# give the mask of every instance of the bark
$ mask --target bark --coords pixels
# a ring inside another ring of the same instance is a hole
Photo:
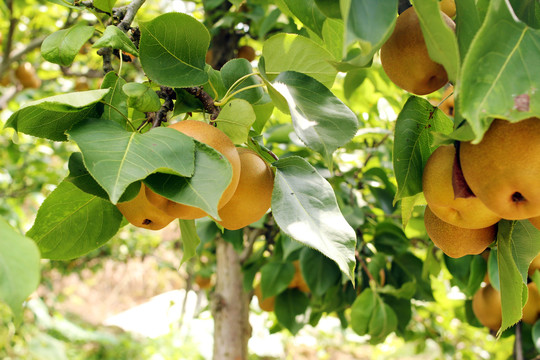
[[[219,237],[216,239],[216,255],[217,259],[216,280],[215,292],[213,298],[214,336],[213,360],[244,360],[248,358],[248,341],[251,335],[251,327],[249,323],[249,297],[243,289],[243,275],[241,270],[240,257],[231,244]]]

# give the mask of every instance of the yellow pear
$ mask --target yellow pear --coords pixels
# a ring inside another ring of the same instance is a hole
[[[427,233],[435,245],[441,249],[444,253],[450,257],[457,258],[467,255],[475,255],[480,254],[495,240],[497,229],[495,225],[480,229],[468,229],[455,226],[448,223],[440,219],[430,210],[429,206],[427,206],[424,215],[424,222]]]
[[[540,216],[540,188],[539,184],[540,174],[540,118],[530,118],[516,123],[511,123],[505,120],[495,119],[479,144],[475,145],[469,142],[462,142],[460,148],[460,161],[464,177],[472,191],[489,209],[504,219],[514,220],[531,218]]]
[[[540,270],[540,252],[531,262],[528,269],[528,275],[531,276],[533,275],[536,270]]]
[[[141,187],[137,196],[131,200],[125,202],[117,203],[116,205],[119,210],[129,222],[135,226],[152,230],[158,230],[163,228],[175,219],[175,218],[167,214],[149,202],[146,196],[146,186],[141,183]]]
[[[254,292],[257,297],[259,305],[259,306],[263,311],[270,312],[274,310],[275,300],[275,296],[269,297],[263,299],[262,294],[261,286],[260,283],[254,288]]]
[[[413,7],[410,7],[398,16],[393,33],[381,48],[380,55],[381,63],[384,70],[392,82],[406,91],[419,95],[423,95],[431,93],[443,87],[448,81],[448,77],[446,71],[442,65],[435,62],[429,57],[428,51],[420,25],[419,19]],[[441,12],[441,15],[448,26],[453,30],[455,29],[455,23],[447,15]]]
[[[242,228],[260,219],[266,212],[270,208],[274,181],[274,175],[269,165],[255,152],[249,149],[243,148],[237,148],[240,159],[241,167],[240,177],[237,188],[232,197],[219,211],[219,215],[221,219],[218,223],[227,229],[234,230]]]
[[[464,198],[455,196],[452,179],[454,172],[454,166],[457,166],[456,151],[454,145],[444,145],[439,147],[430,155],[423,172],[422,185],[425,198],[429,207],[437,217],[446,222],[462,228],[477,229],[485,228],[498,222],[500,218],[486,207],[477,197],[470,197]]]
[[[540,294],[536,285],[533,281],[527,284],[528,290],[528,298],[526,303],[523,308],[523,314],[522,318],[523,322],[530,324],[534,324],[539,317],[540,309]]]
[[[456,7],[455,0],[441,0],[439,4],[440,8],[440,10],[450,17],[453,18],[456,14]]]
[[[300,266],[299,260],[296,260],[292,262],[295,267],[295,273],[293,279],[289,285],[288,284],[288,288],[297,288],[303,292],[307,293],[311,291],[305,280],[302,274]]]
[[[240,176],[240,159],[238,153],[234,144],[225,133],[213,126],[201,121],[188,120],[184,120],[168,126],[193,138],[198,141],[210,146],[222,154],[232,165],[232,179],[220,198],[218,205],[218,209],[222,208],[232,197],[237,187]],[[181,219],[194,219],[201,218],[208,215],[202,209],[168,200],[160,195],[147,190],[148,200],[171,216]]]
[[[472,306],[474,314],[482,325],[496,332],[500,327],[502,323],[502,307],[500,293],[489,284],[477,291],[473,297],[472,302]]]

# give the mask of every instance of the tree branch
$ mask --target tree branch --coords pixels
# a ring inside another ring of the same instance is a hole
[[[117,26],[119,28],[123,31],[126,32],[130,29],[131,24],[133,21],[136,14],[145,2],[145,0],[133,0],[130,4],[125,7],[125,13],[121,21]]]
[[[213,98],[209,94],[204,91],[202,86],[200,87],[193,87],[185,88],[186,91],[197,98],[201,101],[205,110],[210,114],[211,120],[215,120],[218,116],[220,112],[220,107],[215,106]]]

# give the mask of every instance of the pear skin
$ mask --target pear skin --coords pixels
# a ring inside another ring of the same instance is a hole
[[[445,222],[437,217],[427,205],[424,215],[424,222],[427,233],[434,244],[442,250],[448,257],[457,258],[467,255],[475,255],[480,254],[496,239],[497,227],[494,225],[480,229],[469,229],[457,227]]]
[[[478,290],[473,297],[472,302],[472,306],[474,314],[482,325],[485,326],[494,331],[498,331],[502,323],[502,306],[500,293],[489,284]]]
[[[533,281],[527,284],[528,290],[528,296],[527,301],[523,308],[523,312],[522,321],[532,325],[535,323],[539,316],[540,308],[540,294],[536,285]]]
[[[381,63],[385,72],[392,82],[401,88],[414,94],[421,95],[429,94],[443,87],[448,81],[448,77],[446,71],[442,65],[435,62],[430,58],[421,28],[419,19],[414,8],[410,7],[399,15],[394,29],[393,33],[383,45],[380,52]],[[447,15],[441,12],[441,15],[448,26],[453,30],[455,29],[455,23]]]
[[[231,199],[219,210],[219,215],[222,220],[217,222],[226,229],[233,230],[242,228],[260,219],[267,211],[270,208],[274,181],[274,175],[269,165],[256,153],[250,149],[242,148],[237,148],[241,164],[241,170],[239,182],[235,192]]]
[[[501,218],[487,208],[477,197],[455,197],[452,180],[456,158],[456,151],[454,145],[444,145],[438,147],[431,155],[427,162],[423,172],[423,177],[422,182],[424,195],[429,207],[437,217],[446,222],[458,227],[472,229],[479,229],[488,227],[498,222]]]
[[[141,183],[140,191],[136,197],[129,201],[118,203],[116,205],[119,210],[129,222],[135,226],[152,230],[158,230],[163,228],[173,221],[175,218],[167,214],[149,202],[146,196],[146,186]]]
[[[469,142],[462,142],[460,146],[460,160],[463,174],[473,193],[492,211],[502,218],[512,220],[526,219],[540,216],[540,186],[538,186],[540,177],[540,118],[530,118],[514,123],[505,120],[495,119],[479,144],[473,144]]]

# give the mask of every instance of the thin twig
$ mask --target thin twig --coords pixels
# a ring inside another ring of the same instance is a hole
[[[206,112],[210,114],[211,120],[215,120],[218,116],[220,112],[220,108],[214,104],[214,100],[209,94],[204,91],[202,87],[190,87],[185,89],[186,91],[200,100]]]
[[[239,260],[241,264],[245,264],[243,263],[251,256],[253,249],[254,244],[257,238],[265,232],[265,229],[256,229],[246,228],[248,229],[244,230],[248,232],[247,238],[247,242],[242,252],[239,257]]]

